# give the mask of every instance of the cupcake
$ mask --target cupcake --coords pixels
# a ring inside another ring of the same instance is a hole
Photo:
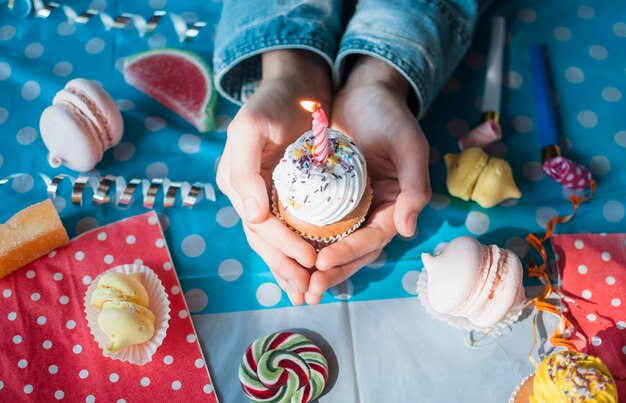
[[[524,379],[514,392],[510,399],[510,403],[541,403],[545,402],[556,403],[581,403],[585,402],[608,403],[617,403],[618,399],[615,381],[605,364],[598,358],[581,353],[568,351],[561,351],[546,357],[541,363],[534,374]]]
[[[342,133],[319,124],[320,119],[327,124],[322,110],[318,109],[314,114],[314,129],[305,133],[286,149],[285,153],[273,173],[273,210],[275,215],[297,233],[318,249],[337,241],[357,229],[364,221],[372,199],[372,192],[367,174],[365,158],[352,140]]]
[[[512,252],[494,245],[483,245],[472,237],[464,236],[452,240],[439,254],[431,255],[426,253],[422,254],[424,268],[418,281],[418,293],[420,300],[428,312],[434,317],[456,327],[468,330],[487,331],[510,325],[520,316],[525,299],[522,281],[523,271],[519,258]]]

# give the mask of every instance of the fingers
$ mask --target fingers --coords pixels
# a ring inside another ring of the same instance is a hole
[[[397,230],[402,236],[409,237],[415,235],[417,216],[430,199],[431,193],[428,171],[428,161],[429,147],[418,124],[409,129],[414,133],[408,133],[405,137],[415,141],[395,142],[392,147],[392,159],[396,167],[400,189],[400,193],[397,198],[393,216],[393,221]]]
[[[258,223],[263,221],[269,213],[269,202],[266,183],[260,174],[262,152],[266,136],[261,135],[258,131],[265,130],[254,124],[253,119],[244,117],[236,120],[228,126],[228,137],[230,164],[229,182],[235,194],[239,199],[246,221],[250,223]]]
[[[287,293],[292,304],[297,305],[304,303],[304,294],[309,286],[310,273],[294,261],[270,245],[257,235],[245,228],[246,235],[249,243],[253,250],[263,259],[270,269],[282,289]]]
[[[330,288],[344,281],[366,265],[374,261],[379,255],[382,249],[378,249],[346,264],[338,266],[326,271],[316,271],[311,276],[309,288],[305,295],[305,300],[307,304],[314,305],[319,303],[324,293]]]
[[[317,270],[325,271],[354,261],[374,252],[382,249],[396,235],[396,231],[393,221],[393,203],[387,203],[378,207],[371,213],[369,218],[361,228],[339,241],[329,246],[324,248],[319,252],[316,263]]]

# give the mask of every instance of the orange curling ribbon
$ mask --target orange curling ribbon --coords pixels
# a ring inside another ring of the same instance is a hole
[[[544,242],[550,239],[554,234],[556,225],[565,223],[571,220],[578,210],[579,206],[589,200],[596,190],[596,183],[592,178],[589,185],[590,193],[586,196],[571,195],[570,199],[573,209],[571,214],[566,216],[556,216],[549,220],[546,226],[546,232],[542,240],[533,234],[528,234],[526,239],[533,248],[537,251],[541,258],[541,263],[536,265],[532,258],[529,259],[528,270],[528,276],[538,278],[544,287],[538,296],[528,301],[527,305],[533,304],[538,311],[546,312],[560,317],[560,321],[558,327],[548,339],[554,347],[564,347],[572,351],[577,351],[576,346],[569,340],[565,338],[563,334],[567,328],[572,326],[570,321],[564,317],[560,310],[552,304],[546,301],[554,290],[548,274],[545,270],[547,265],[547,251],[544,246]],[[536,368],[538,364],[534,359],[532,353],[535,347],[537,339],[537,328],[536,324],[537,314],[536,312],[533,318],[533,341],[529,355],[529,359]]]

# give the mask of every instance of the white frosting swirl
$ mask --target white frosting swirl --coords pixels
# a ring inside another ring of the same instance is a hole
[[[367,185],[367,173],[365,159],[362,153],[348,137],[334,129],[328,129],[327,134],[330,145],[330,155],[325,164],[316,163],[312,156],[312,150],[314,139],[312,131],[305,133],[294,143],[287,148],[283,158],[273,172],[273,180],[280,202],[292,215],[301,220],[317,226],[323,226],[337,222],[354,210],[359,203]]]

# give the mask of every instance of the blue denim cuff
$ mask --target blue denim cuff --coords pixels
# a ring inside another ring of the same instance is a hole
[[[341,27],[339,22],[338,0],[295,0],[283,1],[280,5],[262,0],[232,0],[225,3],[216,34],[214,60],[215,82],[216,88],[220,94],[234,103],[241,104],[255,91],[262,76],[260,53],[278,49],[302,49],[309,50],[322,56],[332,67]]]
[[[476,1],[466,0],[384,0],[362,0],[350,22],[342,39],[334,70],[335,79],[341,79],[346,65],[346,57],[352,55],[368,55],[387,62],[404,76],[410,83],[417,98],[416,114],[421,117],[456,66],[462,58],[470,43],[473,29],[478,13],[478,5]]]

